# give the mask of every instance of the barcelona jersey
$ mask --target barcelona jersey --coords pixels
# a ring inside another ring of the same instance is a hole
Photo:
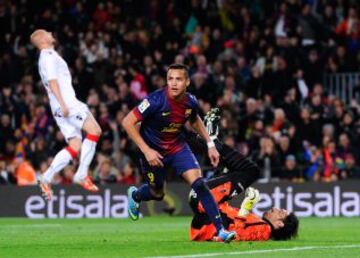
[[[186,93],[181,99],[177,100],[170,98],[168,94],[167,87],[165,87],[154,92],[148,95],[138,106],[133,109],[134,114],[141,123],[140,129],[140,133],[146,143],[152,148],[156,150],[163,155],[173,154],[177,153],[187,146],[184,131],[184,125],[187,120],[194,121],[198,113],[198,103],[196,97],[189,93]]]

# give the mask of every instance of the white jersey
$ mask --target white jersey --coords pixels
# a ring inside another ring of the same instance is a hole
[[[38,64],[39,73],[43,84],[46,89],[52,111],[54,114],[60,110],[60,105],[55,96],[51,91],[49,81],[52,80],[57,80],[61,94],[66,106],[69,110],[70,114],[75,109],[80,106],[85,104],[77,100],[72,84],[72,77],[66,62],[64,60],[54,49],[50,48],[41,50],[39,59]]]

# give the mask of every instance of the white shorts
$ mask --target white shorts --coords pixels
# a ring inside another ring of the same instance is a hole
[[[56,112],[54,113],[54,117],[57,124],[65,138],[66,142],[67,142],[72,138],[76,137],[81,139],[82,141],[82,128],[84,123],[90,112],[87,106],[83,103],[81,103],[81,105],[69,109],[69,115],[68,117],[64,117],[60,114]]]

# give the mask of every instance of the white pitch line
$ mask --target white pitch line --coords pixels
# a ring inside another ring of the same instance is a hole
[[[345,249],[356,248],[360,248],[360,245],[338,245],[334,246],[310,246],[296,247],[290,248],[270,249],[258,250],[244,251],[232,252],[212,253],[194,254],[190,255],[170,256],[159,256],[145,257],[148,258],[188,258],[205,257],[222,256],[229,255],[229,256],[233,255],[237,255],[258,254],[265,253],[282,252],[293,251],[306,250],[327,249]]]
[[[48,223],[50,224],[25,224],[23,225],[19,224],[15,224],[1,225],[2,228],[6,227],[11,228],[29,228],[27,227],[34,228],[41,228],[45,227],[50,228],[57,228],[63,226],[60,224],[52,224]]]

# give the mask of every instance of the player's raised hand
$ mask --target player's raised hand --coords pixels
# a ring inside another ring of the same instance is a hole
[[[144,153],[145,157],[147,161],[150,165],[151,166],[155,166],[162,167],[164,166],[162,161],[163,157],[162,155],[155,150],[150,148],[145,152]]]
[[[220,157],[218,152],[216,148],[214,147],[212,147],[208,149],[208,155],[212,165],[215,167],[217,167],[219,162],[219,157]]]
[[[241,205],[240,209],[238,213],[238,216],[246,216],[250,213],[253,208],[260,200],[260,194],[258,190],[252,187],[250,187],[246,189],[245,193],[245,197]]]
[[[62,106],[61,108],[61,112],[63,116],[64,117],[68,117],[69,115],[69,111],[67,107],[66,106]]]

